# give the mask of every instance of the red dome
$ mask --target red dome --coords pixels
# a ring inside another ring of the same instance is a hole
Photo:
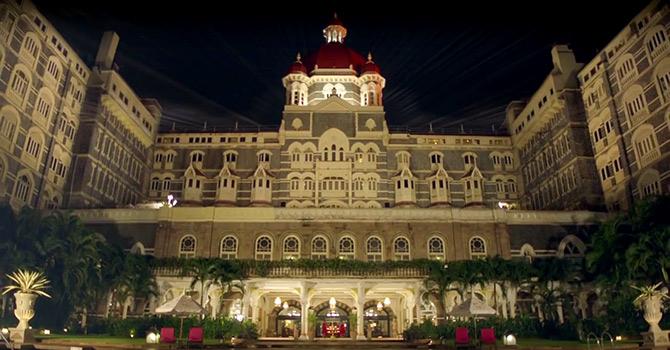
[[[380,74],[380,69],[378,65],[372,60],[372,55],[368,53],[368,58],[367,62],[363,65],[361,72],[363,74],[371,73],[375,73]]]
[[[305,61],[306,66],[310,72],[318,66],[319,69],[340,68],[348,68],[351,66],[355,71],[360,72],[362,67],[366,61],[362,55],[355,51],[338,42],[331,42],[322,45],[319,50],[309,56]]]
[[[301,56],[299,52],[296,57],[296,61],[293,63],[289,69],[288,74],[296,73],[300,73],[307,74],[307,70],[301,60]]]
[[[295,61],[291,66],[289,70],[289,74],[294,73],[300,73],[307,74],[307,70],[305,66],[299,61]]]

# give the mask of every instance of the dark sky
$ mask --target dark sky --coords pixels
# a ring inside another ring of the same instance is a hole
[[[122,37],[116,60],[122,74],[141,96],[157,98],[164,108],[163,127],[201,128],[206,119],[209,126],[252,125],[279,125],[284,97],[281,79],[299,51],[305,56],[324,41],[321,32],[335,10],[348,29],[346,44],[364,54],[371,50],[387,81],[383,99],[388,119],[392,126],[426,127],[431,122],[435,128],[456,128],[463,124],[466,129],[501,127],[506,103],[531,95],[551,69],[550,47],[556,43],[568,43],[576,53],[578,61],[587,62],[622,29],[646,5],[646,1],[583,0],[518,2],[512,1],[439,1],[432,3],[404,0],[395,5],[367,2],[314,1],[310,2],[283,1],[268,5],[255,1],[217,2],[210,5],[197,1],[179,3],[135,1],[86,2],[35,0],[38,7],[88,63],[92,63],[103,30],[114,30]]]

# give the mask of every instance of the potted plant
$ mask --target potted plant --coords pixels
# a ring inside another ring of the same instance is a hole
[[[662,317],[662,307],[663,301],[669,299],[667,288],[657,289],[663,284],[660,282],[652,286],[649,285],[640,287],[636,286],[630,286],[641,293],[634,299],[634,305],[643,311],[643,315],[646,322],[649,323],[650,327],[648,332],[653,333],[660,333],[661,329],[658,325]]]
[[[350,337],[355,340],[357,336],[357,323],[358,319],[356,314],[353,313],[348,316],[349,326]]]
[[[308,326],[308,332],[307,336],[310,341],[314,340],[315,333],[316,327],[318,320],[316,313],[312,310],[309,310],[308,317],[307,316]]]
[[[14,294],[16,301],[16,306],[14,313],[19,321],[16,330],[24,330],[29,328],[29,320],[33,318],[35,313],[34,308],[36,298],[41,295],[48,298],[52,297],[44,291],[48,286],[49,281],[44,276],[41,272],[23,270],[19,270],[7,276],[14,284],[4,287],[3,295],[15,290]]]

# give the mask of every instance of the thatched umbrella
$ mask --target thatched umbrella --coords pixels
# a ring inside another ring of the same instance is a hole
[[[453,307],[449,315],[456,317],[473,317],[474,323],[475,336],[476,338],[477,327],[476,318],[479,316],[492,316],[497,314],[496,310],[491,307],[476,297],[472,296],[459,305]]]
[[[190,297],[185,294],[183,294],[178,297],[174,298],[166,303],[156,308],[155,312],[158,314],[165,314],[180,317],[180,323],[179,338],[182,338],[183,328],[183,319],[192,315],[200,315],[205,313],[205,309]]]

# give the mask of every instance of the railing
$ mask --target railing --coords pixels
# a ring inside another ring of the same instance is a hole
[[[248,267],[243,270],[243,275],[247,278],[263,277],[264,278],[356,278],[426,278],[428,269],[419,267],[401,267],[370,269],[358,269],[330,267],[293,267],[271,266],[269,267]],[[183,275],[181,267],[155,267],[154,270],[155,275],[165,277],[189,277],[188,273]]]

